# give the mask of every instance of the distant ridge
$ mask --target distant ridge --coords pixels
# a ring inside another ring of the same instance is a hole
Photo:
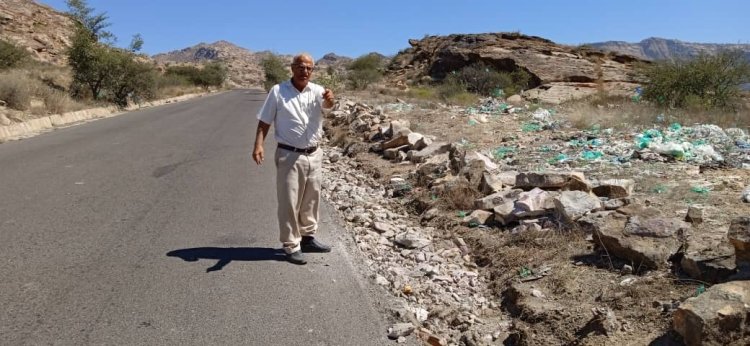
[[[631,43],[620,41],[610,41],[584,44],[601,50],[631,55],[646,60],[667,60],[690,59],[696,57],[701,53],[714,54],[722,50],[729,49],[738,49],[744,52],[747,59],[750,60],[750,44],[727,44],[705,43],[696,43],[686,42],[674,39],[668,39],[652,37],[643,40],[637,43]]]

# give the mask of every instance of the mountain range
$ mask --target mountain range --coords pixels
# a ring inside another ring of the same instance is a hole
[[[652,37],[643,40],[637,43],[631,43],[620,41],[610,41],[584,44],[597,49],[631,55],[646,60],[681,60],[694,58],[702,53],[710,54],[714,54],[722,50],[735,49],[742,51],[749,62],[750,60],[750,44],[726,44],[704,43],[694,43],[677,40]]]

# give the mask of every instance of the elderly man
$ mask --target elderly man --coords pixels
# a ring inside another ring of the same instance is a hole
[[[334,96],[332,91],[309,81],[315,66],[310,54],[301,54],[294,57],[291,66],[293,75],[291,79],[276,85],[270,90],[263,106],[257,116],[259,120],[253,154],[254,161],[260,165],[265,159],[263,144],[271,124],[275,125],[274,138],[279,143],[274,156],[277,172],[278,220],[281,240],[288,261],[295,264],[306,264],[303,252],[330,252],[331,247],[321,243],[314,238],[318,225],[321,190],[321,181],[322,151],[318,147],[322,138],[323,110],[328,110],[334,106]]]

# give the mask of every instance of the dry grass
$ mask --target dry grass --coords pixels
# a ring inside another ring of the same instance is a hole
[[[35,88],[35,84],[33,80],[29,78],[27,72],[20,70],[11,70],[0,74],[0,99],[6,102],[8,107],[16,110],[25,111],[31,107],[31,99]]]
[[[560,113],[568,119],[573,127],[585,129],[598,125],[619,129],[629,129],[635,126],[648,126],[659,123],[666,124],[677,122],[688,126],[696,124],[714,124],[725,128],[736,127],[750,129],[750,108],[744,107],[735,112],[730,111],[695,109],[665,109],[657,107],[645,102],[635,103],[623,97],[612,96],[601,94],[588,98],[567,103],[560,106]]]

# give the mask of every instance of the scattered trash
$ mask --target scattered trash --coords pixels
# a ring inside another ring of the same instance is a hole
[[[702,195],[706,195],[709,193],[710,189],[706,187],[698,186],[693,186],[691,189],[692,192]]]
[[[552,116],[552,112],[546,109],[542,108],[538,109],[532,113],[532,118],[538,121],[542,122],[546,122],[550,120]]]
[[[591,151],[585,150],[581,153],[581,157],[586,160],[590,161],[599,159],[603,157],[603,153],[600,151]]]
[[[512,147],[508,147],[502,146],[495,149],[492,154],[495,159],[496,160],[500,160],[504,159],[507,155],[512,153],[515,152],[516,148]]]
[[[554,157],[549,160],[548,159],[548,163],[553,164],[563,162],[569,160],[568,156],[562,153],[559,154]]]
[[[667,186],[659,184],[652,189],[652,192],[659,194],[667,192],[668,190]]]
[[[519,271],[519,275],[521,278],[525,278],[530,276],[534,273],[528,268],[526,267],[522,267],[517,271]]]
[[[682,128],[681,124],[677,123],[674,123],[670,125],[669,129],[672,131],[678,131]]]
[[[696,297],[700,295],[706,291],[706,288],[704,284],[702,284],[696,289],[696,293],[695,295]]]
[[[461,218],[465,218],[467,215],[468,214],[464,211],[458,211],[457,214],[458,217]]]
[[[523,132],[537,132],[542,130],[542,126],[538,124],[534,123],[524,123],[521,128]]]

